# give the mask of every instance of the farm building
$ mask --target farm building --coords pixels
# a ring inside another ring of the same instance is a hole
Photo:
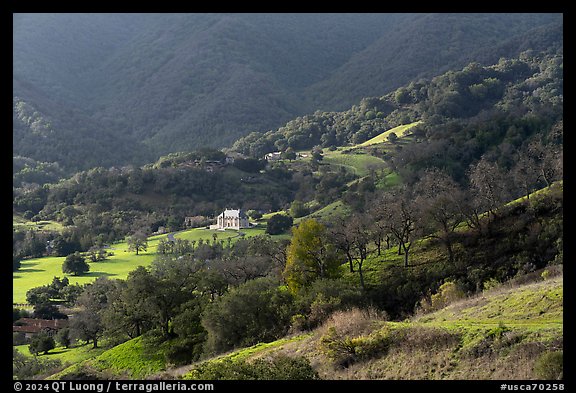
[[[32,338],[33,335],[42,332],[44,332],[51,336],[55,335],[59,330],[67,326],[69,320],[61,319],[57,319],[51,320],[32,318],[22,318],[13,323],[13,333],[24,333],[26,339]]]

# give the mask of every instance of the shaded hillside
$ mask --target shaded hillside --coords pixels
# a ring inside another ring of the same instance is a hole
[[[14,97],[32,107],[53,126],[54,138],[37,139],[29,123],[14,125],[14,154],[45,162],[58,162],[63,169],[76,170],[95,165],[111,166],[153,160],[163,154],[206,146],[225,147],[249,132],[275,129],[292,118],[319,109],[339,110],[366,96],[384,94],[414,78],[435,75],[474,60],[490,59],[515,53],[523,45],[507,39],[561,18],[553,14],[442,15],[414,14],[15,14],[14,19]],[[535,48],[548,42],[533,41]],[[505,48],[494,44],[507,41]],[[88,158],[82,161],[75,152]]]
[[[384,159],[407,180],[413,179],[417,171],[432,166],[446,170],[459,180],[463,178],[467,166],[487,152],[505,166],[510,164],[511,155],[531,138],[543,138],[560,125],[563,114],[563,47],[552,47],[543,52],[525,51],[517,57],[499,59],[497,63],[486,66],[473,62],[458,70],[452,70],[428,80],[413,81],[384,96],[364,98],[347,110],[339,112],[317,111],[312,114],[295,118],[276,130],[263,133],[253,132],[235,142],[231,149],[256,158],[273,151],[287,152],[316,148],[333,150],[338,146],[354,147],[398,126],[420,121],[419,125],[410,129],[412,137],[409,144],[396,144],[394,149],[381,149],[376,145],[369,149],[371,154]]]
[[[130,162],[143,164],[150,155],[150,149],[130,134],[117,132],[109,122],[96,120],[74,104],[64,102],[59,98],[44,93],[29,83],[14,79],[14,90],[19,92],[13,96],[13,149],[15,186],[19,186],[19,177],[26,181],[41,184],[49,180],[55,181],[64,174],[69,174],[72,168],[84,170],[97,166],[112,166],[122,162]],[[34,171],[35,166],[56,167],[46,179],[46,169],[40,169],[35,177],[21,172],[27,165],[28,171]]]
[[[523,50],[532,49],[539,51],[550,47],[550,41],[562,40],[562,16],[553,14],[419,14],[409,22],[396,26],[364,50],[359,52],[326,79],[309,87],[307,91],[313,98],[317,108],[323,110],[341,110],[349,106],[363,97],[383,95],[409,82],[424,78],[428,79],[450,70],[458,69],[472,61],[487,65],[498,61],[499,57],[515,57]],[[545,42],[533,38],[544,33],[546,37]],[[539,25],[548,23],[552,24],[543,32]]]
[[[92,242],[99,233],[110,240],[119,239],[138,227],[153,231],[162,226],[178,229],[187,215],[211,216],[229,206],[266,211],[285,210],[295,201],[307,204],[308,214],[340,200],[358,212],[368,210],[377,192],[398,184],[414,184],[425,170],[435,168],[445,172],[466,188],[470,167],[483,160],[515,175],[505,181],[515,198],[562,177],[563,109],[563,53],[559,49],[550,53],[523,52],[519,58],[502,59],[496,64],[485,67],[473,62],[459,71],[450,71],[431,80],[410,84],[382,97],[364,98],[349,110],[341,112],[319,112],[291,120],[279,129],[262,134],[253,133],[235,142],[233,150],[256,158],[240,158],[231,164],[222,151],[206,149],[192,152],[170,154],[145,167],[95,168],[81,172],[59,183],[41,189],[25,183],[34,181],[41,184],[40,173],[46,173],[45,179],[54,179],[62,168],[21,158],[15,160],[16,177],[13,207],[15,211],[37,220],[56,220],[89,232]],[[81,158],[82,146],[74,142],[94,143],[93,152],[98,153],[110,143],[110,149],[127,156],[133,151],[129,136],[122,145],[111,143],[112,139],[81,139],[77,141],[71,137],[66,140],[70,149],[54,153]],[[18,102],[18,122],[27,121],[35,131],[29,137],[49,140],[55,138],[50,122],[23,103]],[[283,160],[270,162],[262,159],[264,154],[277,149],[282,151]],[[532,168],[522,168],[519,163],[526,159],[535,161]],[[537,173],[542,165],[547,166],[547,179]],[[296,158],[296,152],[306,150],[308,157]],[[85,163],[92,163],[90,156],[83,156]],[[378,143],[362,146],[373,138]],[[521,180],[531,176],[529,184]],[[401,131],[412,124],[407,133]]]

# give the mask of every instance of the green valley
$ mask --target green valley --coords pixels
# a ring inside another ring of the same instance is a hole
[[[556,381],[564,379],[564,328],[563,213],[563,14],[14,14],[13,235],[13,380],[296,380],[305,381],[336,380],[505,380]]]

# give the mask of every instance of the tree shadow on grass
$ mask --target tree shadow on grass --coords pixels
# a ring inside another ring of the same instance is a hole
[[[101,277],[109,277],[116,276],[119,274],[113,273],[99,272],[95,271],[97,272],[91,272],[85,273],[74,277],[92,277],[96,278]]]
[[[66,349],[62,348],[64,349],[60,349],[56,350],[54,349],[50,350],[47,354],[42,353],[42,356],[45,356],[56,355],[68,352],[72,349],[70,348]]]
[[[101,277],[110,277],[119,275],[115,273],[97,272],[87,272],[89,273],[84,273],[76,275],[71,275],[68,277],[73,277],[77,278],[84,277],[92,277],[96,278]]]

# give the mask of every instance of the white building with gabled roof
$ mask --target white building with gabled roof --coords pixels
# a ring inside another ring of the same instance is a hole
[[[215,225],[211,225],[209,229],[233,229],[237,230],[243,228],[249,228],[249,223],[248,218],[242,209],[230,209],[226,208],[221,214],[217,216]]]

